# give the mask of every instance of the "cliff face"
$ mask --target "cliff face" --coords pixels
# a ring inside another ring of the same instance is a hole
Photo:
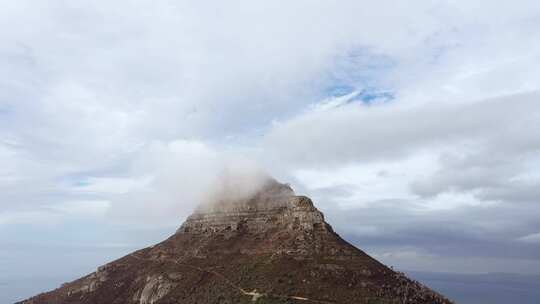
[[[178,229],[177,233],[204,233],[211,232],[215,233],[233,231],[242,231],[252,233],[261,233],[273,229],[287,229],[291,230],[300,229],[308,231],[326,227],[323,214],[315,208],[311,200],[303,196],[295,196],[293,191],[289,186],[269,180],[260,192],[243,200],[231,202],[225,201],[218,201],[205,206],[199,207],[197,211],[189,217],[182,226]]]
[[[372,303],[450,303],[449,301],[425,287],[386,267],[340,238],[324,220],[323,214],[315,208],[311,200],[303,196],[296,196],[290,187],[270,179],[257,193],[241,199],[230,200],[215,200],[201,206],[183,224],[174,235],[160,244],[140,250],[99,268],[96,272],[73,282],[65,284],[56,290],[29,299],[21,303],[136,303],[140,304],[161,303]]]

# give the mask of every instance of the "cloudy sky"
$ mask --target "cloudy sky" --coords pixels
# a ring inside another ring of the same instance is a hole
[[[398,269],[466,273],[503,272],[540,274],[540,27],[540,2],[536,1],[308,1],[211,1],[20,1],[0,1],[0,287],[14,280],[43,279],[37,290],[54,287],[68,278],[76,278],[111,259],[156,242],[173,233],[196,204],[214,177],[225,168],[261,168],[312,198],[338,232],[365,251]]]

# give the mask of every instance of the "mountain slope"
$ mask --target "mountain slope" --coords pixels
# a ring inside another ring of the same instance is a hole
[[[451,303],[445,298],[383,265],[340,238],[324,220],[323,214],[315,208],[309,198],[295,195],[290,187],[269,179],[260,191],[243,199],[237,199],[233,201],[216,199],[212,203],[202,206],[168,239],[154,246],[140,250],[99,268],[96,272],[67,284],[53,291],[36,296],[20,303],[136,303],[140,304],[167,303],[394,303]]]

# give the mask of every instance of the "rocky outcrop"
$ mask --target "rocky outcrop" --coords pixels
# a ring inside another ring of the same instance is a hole
[[[277,205],[265,205],[264,208],[258,208],[249,204],[244,205],[242,208],[236,208],[226,211],[198,212],[190,216],[178,230],[177,233],[216,233],[239,230],[254,233],[262,232],[274,229],[299,229],[308,230],[321,229],[326,227],[323,214],[314,207],[312,202],[307,196],[286,196],[276,197]]]
[[[167,279],[165,275],[154,275],[146,277],[146,282],[140,293],[136,293],[133,300],[141,304],[152,304],[156,303],[170,292],[170,290],[174,288],[176,284]]]

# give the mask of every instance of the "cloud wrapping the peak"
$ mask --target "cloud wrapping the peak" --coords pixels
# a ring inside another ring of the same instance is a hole
[[[30,252],[45,246],[52,261],[60,254],[40,243],[44,239],[56,239],[63,249],[84,239],[88,248],[103,248],[100,244],[150,245],[170,234],[207,194],[225,168],[240,168],[239,173],[263,170],[283,182],[290,182],[297,193],[310,195],[339,231],[371,254],[383,257],[388,263],[438,271],[437,263],[476,270],[508,271],[505,265],[519,264],[521,272],[537,264],[539,200],[540,93],[540,41],[539,2],[526,0],[508,3],[488,1],[343,2],[311,1],[280,2],[240,1],[221,3],[170,1],[154,3],[135,1],[24,1],[0,1],[0,202],[0,240],[11,248],[6,254],[18,265],[16,250]],[[462,261],[471,256],[490,261],[476,268]],[[79,266],[80,274],[96,265]]]

